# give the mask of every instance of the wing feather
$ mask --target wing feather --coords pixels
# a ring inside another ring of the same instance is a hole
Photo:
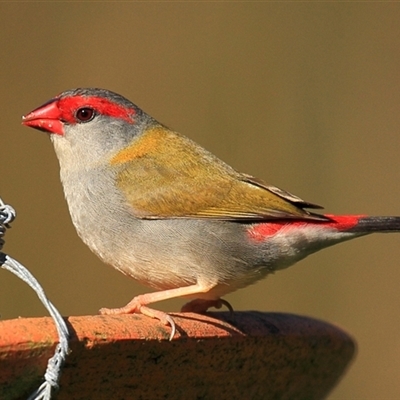
[[[327,217],[307,211],[305,208],[320,208],[322,207],[304,201],[298,197],[278,188],[268,185],[262,181],[249,175],[241,174],[187,138],[162,127],[158,127],[149,130],[131,144],[131,149],[125,149],[123,156],[116,154],[113,159],[124,161],[114,163],[117,170],[117,184],[124,194],[133,214],[138,218],[149,219],[184,218],[204,218],[233,221],[287,219],[305,219],[327,221]]]

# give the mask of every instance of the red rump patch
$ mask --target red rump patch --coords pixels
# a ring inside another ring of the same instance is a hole
[[[61,113],[62,120],[69,123],[75,123],[79,122],[75,116],[76,111],[81,108],[87,107],[92,108],[99,114],[122,119],[130,123],[134,123],[133,117],[136,111],[132,108],[127,108],[105,98],[93,96],[74,96],[72,97],[66,97],[58,100],[58,107]]]
[[[288,230],[293,229],[298,229],[303,227],[318,226],[322,226],[335,229],[338,231],[345,231],[352,228],[357,225],[359,219],[365,217],[365,215],[350,215],[342,216],[328,215],[325,216],[332,220],[327,222],[296,220],[285,220],[273,222],[265,222],[252,226],[248,231],[249,238],[254,241],[261,242],[267,238],[275,235],[282,229]]]

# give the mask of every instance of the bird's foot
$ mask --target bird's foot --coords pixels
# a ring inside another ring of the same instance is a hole
[[[112,315],[131,314],[136,313],[145,315],[151,318],[158,319],[162,324],[171,326],[171,332],[169,340],[172,340],[175,335],[176,331],[176,327],[173,318],[166,313],[161,311],[150,308],[140,302],[140,296],[137,296],[125,306],[120,308],[115,308],[111,309],[107,308],[103,308],[99,310],[99,313],[103,315]]]
[[[182,307],[181,312],[192,312],[201,314],[207,312],[208,309],[212,307],[220,309],[223,305],[227,307],[230,312],[231,316],[233,316],[234,312],[233,308],[229,302],[223,299],[210,300],[200,299],[196,299],[187,303]]]

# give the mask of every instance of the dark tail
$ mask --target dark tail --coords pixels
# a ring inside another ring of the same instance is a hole
[[[357,224],[348,230],[349,232],[371,233],[376,232],[393,232],[400,231],[400,216],[373,216],[369,217],[365,216],[358,219]]]

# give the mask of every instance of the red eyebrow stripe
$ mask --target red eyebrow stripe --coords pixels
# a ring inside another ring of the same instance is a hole
[[[58,100],[58,106],[61,112],[63,120],[70,123],[76,122],[73,112],[80,108],[87,107],[94,108],[99,114],[124,120],[130,123],[134,123],[135,108],[128,108],[104,98],[92,96],[84,97],[86,96],[76,96],[63,98]]]
[[[287,220],[276,222],[266,222],[255,225],[248,230],[248,235],[250,239],[257,242],[261,242],[270,237],[278,233],[282,228],[289,229],[311,226],[322,226],[332,228],[338,231],[345,231],[357,225],[360,218],[365,217],[365,215],[336,216],[332,215],[325,215],[332,220],[331,221],[325,222],[301,221],[293,221]]]

